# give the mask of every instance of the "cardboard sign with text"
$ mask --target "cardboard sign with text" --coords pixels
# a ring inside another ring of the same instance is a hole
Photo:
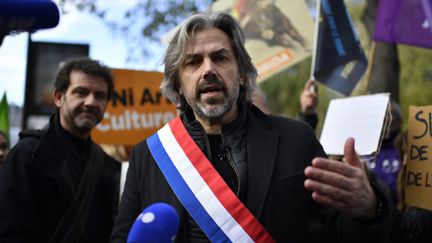
[[[432,210],[432,128],[432,106],[426,106],[418,107],[410,106],[409,111],[408,140],[408,157],[405,186],[405,200],[407,204],[426,209]]]
[[[162,95],[159,87],[163,78],[163,74],[158,72],[149,72],[132,70],[112,69],[114,77],[114,93],[113,98],[108,105],[103,119],[93,131],[92,136],[93,140],[98,143],[129,145],[134,145],[150,136],[169,121],[177,116],[175,105],[171,103]]]

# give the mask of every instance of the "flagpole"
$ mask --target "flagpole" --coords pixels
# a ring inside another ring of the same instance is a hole
[[[370,92],[369,87],[370,89],[370,82],[372,70],[372,67],[374,63],[375,54],[376,50],[376,42],[373,40],[372,39],[370,51],[369,53],[368,64],[366,75],[366,94],[369,94]]]
[[[316,2],[317,6],[316,4],[315,24],[314,42],[313,46],[312,59],[311,69],[310,78],[311,80],[315,81],[314,73],[315,67],[316,57],[316,53],[318,40],[320,16],[321,4],[321,0],[317,0]]]

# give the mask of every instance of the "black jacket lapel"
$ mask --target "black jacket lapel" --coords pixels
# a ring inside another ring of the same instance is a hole
[[[267,117],[264,116],[260,111],[256,111],[257,108],[253,107],[251,112],[248,113],[247,147],[248,175],[248,181],[246,207],[258,218],[260,217],[271,181],[274,166],[278,140],[278,133],[270,124],[266,122]]]

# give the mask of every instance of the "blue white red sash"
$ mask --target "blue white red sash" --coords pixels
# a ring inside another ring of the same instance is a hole
[[[176,118],[167,124],[151,137],[147,139],[147,143],[154,158],[168,182],[182,204],[207,236],[213,242],[274,242],[271,236],[231,190],[193,140],[187,132],[180,118]]]

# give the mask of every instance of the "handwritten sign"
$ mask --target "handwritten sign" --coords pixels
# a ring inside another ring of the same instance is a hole
[[[409,111],[408,140],[408,156],[405,186],[405,199],[406,203],[414,206],[431,210],[432,208],[432,126],[432,106],[428,106],[418,107],[410,106]]]
[[[112,72],[115,78],[114,85],[114,94],[112,100],[108,105],[103,119],[92,133],[92,137],[97,143],[101,143],[125,145],[133,145],[145,139],[154,133],[169,121],[177,116],[175,105],[171,103],[162,95],[159,87],[163,78],[162,72],[147,72],[134,70],[112,69]]]

